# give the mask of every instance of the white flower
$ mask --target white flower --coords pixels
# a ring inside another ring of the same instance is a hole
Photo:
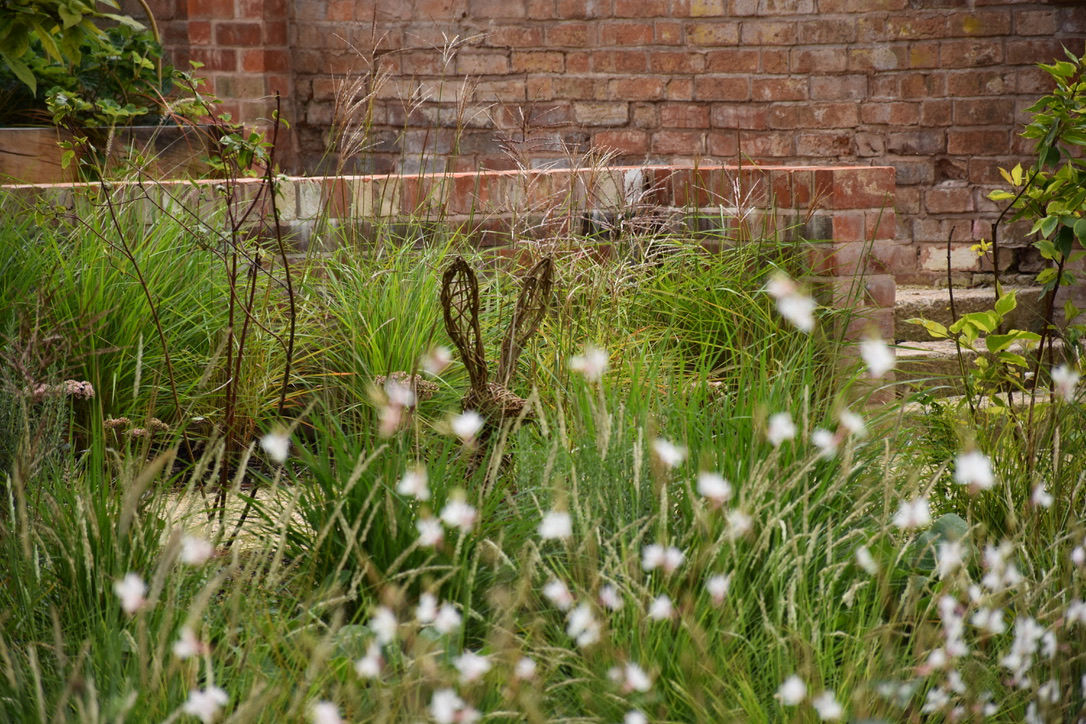
[[[474,439],[484,425],[484,419],[480,414],[472,410],[468,410],[452,418],[451,425],[454,434],[462,440],[466,442]]]
[[[796,434],[796,428],[788,412],[780,412],[769,417],[768,424],[767,438],[774,447],[778,447],[785,441],[793,439]]]
[[[452,359],[451,351],[447,348],[442,346],[435,346],[420,359],[420,367],[428,374],[432,376],[438,376],[451,363]]]
[[[464,701],[451,688],[436,690],[433,694],[429,708],[431,716],[437,724],[453,724],[459,721],[459,716],[466,706]]]
[[[648,724],[648,718],[642,711],[634,709],[626,713],[623,720],[623,724]]]
[[[201,690],[191,690],[187,699],[182,708],[183,713],[197,717],[205,724],[209,724],[217,718],[220,708],[226,705],[229,699],[225,691],[214,685]]]
[[[595,346],[589,345],[584,348],[583,354],[574,356],[570,360],[570,368],[583,375],[588,382],[598,382],[609,368],[608,352]]]
[[[973,626],[991,634],[1002,634],[1006,629],[1003,619],[1003,611],[999,608],[992,608],[982,607],[975,612],[971,618],[971,622]]]
[[[624,687],[628,690],[644,693],[650,691],[652,684],[652,679],[644,669],[635,663],[629,662],[624,667],[622,671],[622,676]]]
[[[893,519],[893,524],[900,529],[905,530],[927,526],[930,522],[930,511],[927,497],[920,497],[910,501],[902,500],[899,509]]]
[[[173,654],[178,658],[184,660],[204,652],[204,647],[191,628],[187,626],[183,626],[180,630],[178,640],[173,644],[172,649]]]
[[[1033,489],[1031,496],[1031,502],[1034,506],[1047,508],[1051,506],[1054,501],[1053,497],[1047,490],[1044,483],[1038,483]]]
[[[736,540],[746,535],[752,529],[753,523],[752,518],[745,512],[739,508],[735,508],[728,511],[726,515],[726,523],[728,527],[728,537],[732,540]]]
[[[801,678],[796,675],[790,675],[779,687],[776,694],[776,698],[780,699],[781,703],[786,706],[795,706],[801,703],[807,697],[807,688],[805,683]]]
[[[618,611],[623,607],[624,603],[622,597],[615,585],[609,584],[602,586],[599,592],[599,600],[602,606],[613,611]]]
[[[384,606],[379,606],[375,611],[369,623],[369,627],[373,631],[377,641],[380,645],[385,645],[395,640],[397,634],[398,622],[394,613],[388,608]]]
[[[810,439],[811,443],[819,449],[820,457],[827,458],[831,458],[836,454],[837,446],[836,436],[828,430],[819,428],[814,430],[811,434]]]
[[[1061,365],[1051,369],[1051,376],[1054,392],[1066,402],[1072,402],[1075,394],[1075,388],[1080,379],[1080,374],[1072,368],[1067,365]]]
[[[590,606],[586,603],[582,603],[567,614],[567,633],[581,648],[586,647],[598,641],[600,636],[600,627],[593,614]]]
[[[399,482],[396,489],[399,494],[416,498],[421,501],[426,501],[430,499],[430,494],[426,469],[422,466],[418,466],[407,470]]]
[[[561,610],[568,610],[574,601],[573,597],[565,583],[557,579],[553,579],[543,586],[542,592],[545,598]]]
[[[147,602],[146,598],[147,586],[141,577],[133,572],[128,572],[121,581],[114,581],[113,589],[120,601],[122,609],[129,614],[133,614],[144,606]]]
[[[492,665],[488,658],[471,651],[466,651],[454,659],[453,663],[460,675],[460,680],[461,684],[466,684],[475,681],[483,676],[491,669]]]
[[[814,330],[815,322],[813,314],[816,308],[815,300],[807,295],[796,294],[778,300],[777,305],[778,312],[802,332],[809,333]]]
[[[721,475],[716,473],[703,471],[698,473],[696,489],[699,494],[719,505],[724,503],[731,499],[733,492],[732,487],[728,481]]]
[[[264,435],[261,439],[260,443],[261,447],[276,464],[284,464],[288,458],[290,447],[290,440],[289,436],[281,432],[274,432]]]
[[[214,553],[214,548],[211,543],[200,537],[187,534],[181,538],[180,560],[187,565],[196,566],[204,564]]]
[[[881,338],[874,337],[863,340],[860,345],[860,353],[870,376],[877,379],[881,378],[895,366],[895,354]]]
[[[675,547],[664,547],[658,544],[646,545],[643,551],[642,566],[645,571],[650,571],[659,567],[669,574],[675,571],[684,561],[684,555],[681,550]]]
[[[862,416],[847,409],[842,409],[839,413],[838,419],[841,425],[852,435],[861,438],[866,436],[866,427]]]
[[[420,597],[418,605],[416,609],[416,618],[422,624],[429,624],[433,622],[437,615],[438,605],[438,600],[436,596],[430,593],[423,593]]]
[[[535,661],[529,657],[522,657],[517,662],[514,668],[514,677],[521,680],[526,680],[534,678],[537,669],[537,665]]]
[[[957,484],[969,486],[972,492],[991,489],[995,482],[990,460],[982,453],[978,451],[959,454],[956,461],[955,470],[955,480]]]
[[[941,541],[936,552],[937,569],[940,579],[945,578],[961,566],[963,562],[964,548],[962,544],[958,541]]]
[[[1076,546],[1072,551],[1070,555],[1070,559],[1073,564],[1080,567],[1086,564],[1086,549],[1082,546]]]
[[[441,519],[447,526],[458,528],[464,531],[470,531],[476,521],[477,515],[476,509],[462,500],[455,499],[448,502],[442,510],[440,514]]]
[[[451,634],[461,627],[462,620],[461,616],[453,604],[446,602],[441,605],[433,622],[433,628],[443,635]]]
[[[562,511],[551,511],[545,514],[539,527],[538,532],[542,539],[546,540],[553,539],[565,539],[571,537],[572,533],[572,522],[571,517],[568,512]]]
[[[429,517],[420,519],[415,523],[419,534],[419,545],[426,547],[433,547],[438,545],[442,542],[444,533],[443,529],[439,521],[434,518]]]
[[[706,589],[715,604],[718,605],[722,604],[729,591],[731,582],[731,573],[727,574],[720,574],[710,577],[706,582]]]
[[[685,448],[674,444],[663,438],[656,438],[652,444],[653,451],[662,463],[669,468],[673,468],[682,463],[686,456],[687,452]]]
[[[833,721],[841,719],[844,714],[844,710],[842,706],[835,698],[834,692],[830,691],[825,691],[812,699],[811,704],[815,709],[821,720],[826,721]]]
[[[384,388],[389,405],[401,408],[413,408],[416,402],[415,395],[410,387],[401,383],[390,377],[386,380]]]
[[[666,594],[662,594],[651,601],[648,611],[648,615],[652,620],[660,621],[670,619],[674,613],[674,608],[671,599]]]
[[[866,545],[859,547],[856,552],[856,560],[861,569],[870,575],[875,576],[879,571],[879,565]]]
[[[1086,624],[1086,601],[1078,599],[1073,599],[1068,605],[1066,609],[1065,616],[1066,622],[1068,626],[1076,624]]]
[[[364,657],[355,662],[354,668],[359,677],[365,679],[377,678],[380,674],[383,663],[380,645],[375,641],[369,644],[367,651]]]
[[[327,701],[318,701],[311,706],[310,711],[310,719],[313,724],[341,724],[342,720],[337,707],[333,702]]]
[[[800,293],[794,282],[782,273],[777,273],[772,277],[767,285],[767,292],[776,299],[778,312],[801,331],[809,333],[813,330],[815,321],[813,315],[816,305],[812,298]]]

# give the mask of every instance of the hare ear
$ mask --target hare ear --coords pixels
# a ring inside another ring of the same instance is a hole
[[[537,330],[545,314],[550,298],[553,281],[553,261],[551,257],[545,257],[535,265],[524,279],[522,288],[501,348],[501,356],[499,361],[497,382],[504,386],[508,384],[524,346],[533,333]]]
[[[472,388],[477,390],[486,387],[487,371],[479,324],[479,296],[478,283],[474,272],[461,257],[457,257],[443,274],[441,296],[441,301],[446,330],[460,353],[468,372]]]

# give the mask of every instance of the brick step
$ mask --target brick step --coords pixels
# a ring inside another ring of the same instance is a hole
[[[895,337],[900,342],[934,342],[923,325],[907,323],[908,319],[923,318],[948,326],[952,323],[949,292],[946,288],[899,286],[896,291],[895,310]],[[1038,286],[1005,286],[1004,291],[1017,291],[1018,306],[1008,316],[1006,327],[1040,332],[1043,326],[1043,289]],[[995,302],[994,287],[963,288],[954,290],[954,304],[957,315],[992,309]]]
[[[912,383],[936,396],[962,395],[961,363],[964,363],[967,372],[973,369],[977,353],[962,348],[962,359],[960,364],[956,346],[952,340],[903,341],[895,350],[897,359],[895,371],[897,381],[906,385]],[[1031,349],[1026,350],[1022,344],[1013,344],[1008,350],[1021,354],[1032,363],[1035,358],[1036,345],[1030,345]],[[1062,358],[1062,341],[1056,338],[1053,345],[1056,359]],[[1021,370],[1024,376],[1027,370]]]

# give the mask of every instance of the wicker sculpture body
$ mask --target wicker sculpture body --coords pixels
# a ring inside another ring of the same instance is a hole
[[[526,416],[526,401],[509,390],[508,386],[520,355],[531,336],[538,328],[547,310],[553,282],[553,260],[547,257],[538,262],[524,278],[514,311],[502,342],[499,360],[494,380],[490,380],[479,322],[479,289],[475,271],[459,256],[443,274],[441,300],[446,330],[461,355],[469,376],[470,386],[462,401],[462,409],[477,411],[484,418],[485,426],[479,437],[484,440],[506,420]]]

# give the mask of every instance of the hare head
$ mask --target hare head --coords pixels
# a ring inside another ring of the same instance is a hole
[[[503,419],[523,415],[526,401],[513,393],[507,387],[525,344],[541,323],[549,303],[553,280],[553,260],[548,256],[538,262],[523,279],[521,290],[502,343],[495,378],[490,380],[479,323],[479,289],[476,274],[462,257],[457,257],[443,274],[441,297],[446,330],[462,356],[470,381],[470,388],[462,401],[463,409],[477,411],[491,428],[499,426]]]

